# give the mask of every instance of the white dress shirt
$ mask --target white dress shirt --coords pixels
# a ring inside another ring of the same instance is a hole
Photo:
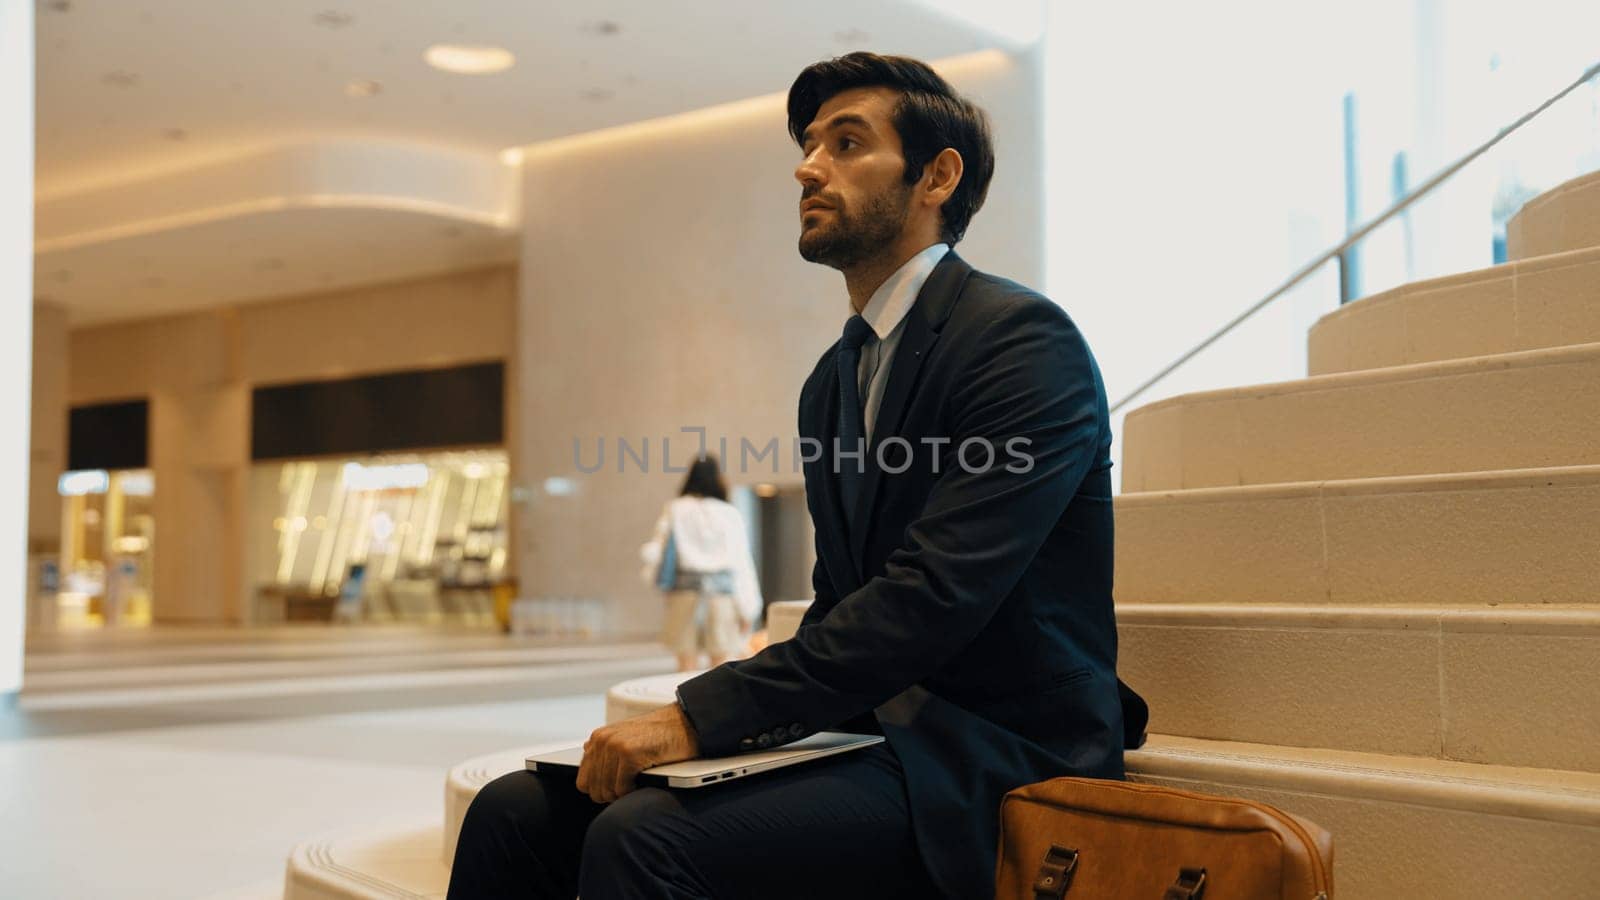
[[[941,242],[933,244],[912,257],[879,286],[860,313],[872,328],[875,336],[862,346],[858,370],[858,395],[865,398],[863,413],[865,430],[864,434],[869,446],[892,366],[893,357],[904,328],[904,321],[928,277],[950,249],[949,245]]]

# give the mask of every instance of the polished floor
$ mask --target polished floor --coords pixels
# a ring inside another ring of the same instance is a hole
[[[672,669],[672,660],[653,643],[557,643],[492,635],[392,628],[337,629],[320,626],[266,630],[158,629],[121,633],[75,633],[30,640],[24,690],[15,709],[0,713],[0,892],[16,898],[264,898],[281,896],[284,858],[295,843],[389,821],[432,821],[441,815],[443,781],[448,767],[467,758],[528,743],[583,737],[603,720],[603,693],[615,681]]]

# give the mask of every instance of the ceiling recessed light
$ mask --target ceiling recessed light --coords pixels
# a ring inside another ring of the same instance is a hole
[[[463,45],[439,44],[429,47],[425,52],[424,57],[428,64],[440,70],[460,74],[486,74],[507,70],[515,64],[515,57],[510,51],[500,47]]]
[[[313,18],[313,23],[319,26],[334,29],[346,27],[353,22],[353,16],[337,10],[326,10],[316,14]]]
[[[509,166],[517,166],[521,165],[524,159],[524,153],[521,147],[511,147],[500,151],[499,158],[502,164]]]
[[[373,97],[382,91],[382,84],[374,80],[353,80],[345,85],[344,91],[348,97]]]

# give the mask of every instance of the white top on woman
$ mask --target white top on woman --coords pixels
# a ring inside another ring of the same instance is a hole
[[[709,573],[727,570],[733,574],[735,603],[744,622],[753,623],[764,607],[743,517],[731,503],[714,498],[690,494],[676,497],[666,504],[656,525],[653,537],[641,547],[640,554],[645,565],[641,575],[647,583],[654,583],[659,562],[669,533],[674,537],[678,570]]]

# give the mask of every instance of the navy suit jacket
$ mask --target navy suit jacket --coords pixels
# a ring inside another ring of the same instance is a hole
[[[993,891],[1000,800],[1012,788],[1064,775],[1122,778],[1124,745],[1137,746],[1147,715],[1143,702],[1118,682],[1112,593],[1113,535],[1109,415],[1101,375],[1083,337],[1060,306],[1016,283],[975,271],[951,251],[928,277],[906,321],[875,425],[856,509],[842,509],[830,456],[840,403],[834,344],[822,357],[800,393],[799,432],[830,451],[805,464],[806,495],[816,534],[815,599],[796,635],[748,659],[727,663],[682,684],[677,693],[706,757],[774,747],[822,730],[882,733],[903,765],[919,849],[937,884],[952,898],[988,897]]]

